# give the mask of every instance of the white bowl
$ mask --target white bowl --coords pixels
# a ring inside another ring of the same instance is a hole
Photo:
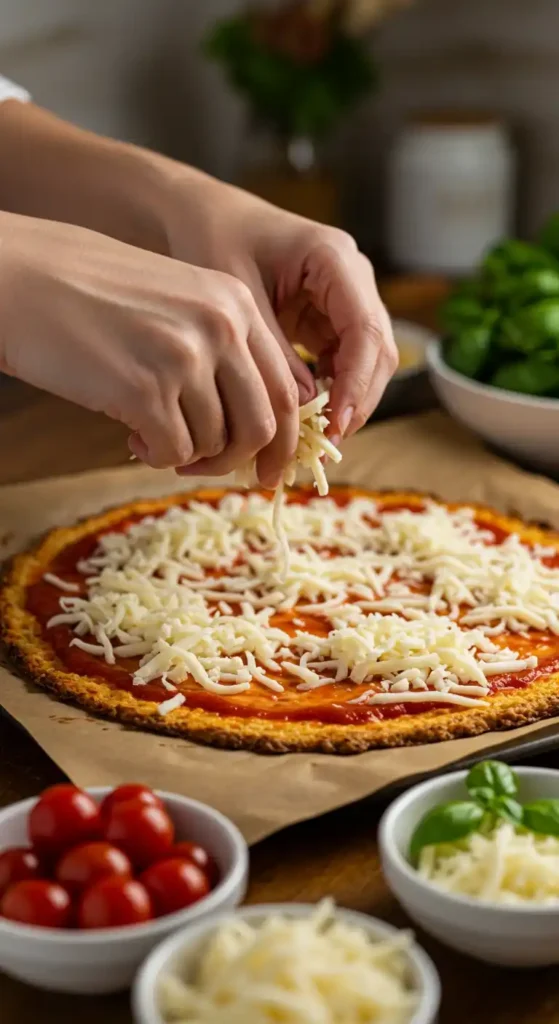
[[[248,873],[248,850],[242,835],[228,819],[212,808],[192,799],[166,792],[158,791],[176,826],[177,840],[190,839],[203,845],[216,858],[222,880],[206,898],[188,908],[141,925],[91,931],[59,930],[28,926],[0,918],[0,969],[21,980],[48,990],[88,994],[107,993],[124,989],[131,984],[138,966],[157,943],[186,924],[217,911],[236,907],[245,895]],[[0,810],[0,849],[28,843],[26,828],[28,815],[36,799],[29,799]],[[111,791],[110,787],[96,787],[87,790],[99,802]]]
[[[165,1024],[158,1007],[157,990],[161,978],[175,973],[184,978],[194,966],[204,944],[215,929],[232,915],[220,914],[193,924],[164,942],[150,955],[138,974],[133,991],[133,1007],[136,1024]],[[410,975],[418,991],[419,1004],[409,1024],[435,1024],[440,998],[440,983],[435,967],[425,952],[414,943],[409,950]],[[317,907],[307,904],[284,904],[280,903],[245,907],[237,910],[234,916],[258,924],[271,915],[278,914],[294,917],[305,917],[314,912]],[[363,928],[372,939],[381,939],[397,935],[398,929],[364,914],[336,908],[336,915],[347,923]]]
[[[439,803],[465,797],[466,770],[428,780],[408,790],[387,809],[380,823],[379,842],[383,869],[389,887],[412,919],[428,933],[452,948],[483,961],[508,967],[527,967],[546,966],[559,963],[559,907],[530,905],[517,907],[493,904],[448,894],[423,880],[408,860],[409,843],[414,829],[426,812]],[[559,797],[559,772],[549,769],[519,767],[515,769],[519,778],[521,801]]]
[[[504,390],[472,380],[451,369],[443,360],[441,343],[437,341],[432,343],[427,349],[427,363],[432,384],[442,404],[454,418],[496,447],[526,465],[554,475],[559,471],[559,399],[534,397]]]

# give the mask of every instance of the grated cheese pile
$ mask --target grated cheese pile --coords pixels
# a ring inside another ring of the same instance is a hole
[[[483,707],[494,675],[535,669],[538,659],[508,648],[500,634],[509,631],[523,635],[533,628],[559,634],[559,569],[545,563],[552,549],[528,549],[515,534],[496,544],[494,535],[476,524],[472,509],[449,510],[431,501],[418,513],[405,509],[379,512],[374,500],[357,497],[342,509],[329,497],[285,505],[282,515],[291,558],[284,579],[278,581],[276,545],[271,503],[259,494],[226,494],[217,508],[195,501],[188,508],[174,507],[160,518],[147,517],[124,532],[103,535],[94,554],[77,566],[85,580],[85,594],[72,592],[68,583],[50,575],[50,582],[61,589],[60,612],[49,621],[51,627],[64,623],[74,630],[73,644],[113,664],[117,658],[137,656],[142,660],[133,680],[139,687],[160,676],[170,695],[159,707],[164,715],[187,699],[176,688],[188,675],[209,692],[235,696],[256,684],[278,693],[284,689],[277,676],[291,675],[298,690],[310,690],[348,679],[360,689],[348,702],[374,704],[426,702]],[[274,614],[292,610],[297,630],[292,637],[275,623]],[[306,616],[324,627],[325,636],[316,636],[306,625]]]
[[[165,1021],[181,1024],[294,1024],[352,1024],[358,1020],[372,1024],[408,1024],[417,1005],[417,994],[412,990],[407,953],[411,940],[407,932],[386,940],[372,941],[363,929],[336,919],[330,901],[324,901],[309,918],[270,917],[257,927],[238,919],[221,925],[203,952],[193,979],[189,984],[176,975],[163,978],[158,993],[161,1013]]]
[[[518,831],[509,823],[501,822],[488,834],[476,832],[457,844],[425,847],[420,854],[419,871],[424,879],[448,893],[465,896],[491,903],[521,905],[526,903],[559,904],[559,838]]]

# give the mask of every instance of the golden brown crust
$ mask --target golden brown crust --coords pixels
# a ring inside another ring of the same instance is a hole
[[[164,499],[133,502],[87,519],[73,526],[52,530],[35,547],[14,557],[6,568],[0,590],[0,637],[12,662],[26,678],[56,695],[60,699],[74,702],[90,711],[135,726],[222,748],[252,750],[260,753],[311,752],[354,754],[374,748],[407,746],[472,736],[489,731],[523,726],[559,713],[559,672],[541,678],[525,689],[493,695],[486,707],[455,710],[437,710],[364,724],[329,724],[316,721],[281,721],[272,719],[224,716],[201,709],[182,707],[162,717],[155,702],[139,699],[127,691],[117,690],[102,680],[82,676],[67,670],[44,637],[38,619],[25,607],[27,587],[46,571],[53,560],[64,548],[93,533],[105,530],[130,516],[154,514],[184,501],[186,496],[179,494]],[[531,525],[480,506],[474,506],[480,518],[509,532],[519,533],[526,541],[559,548],[559,536],[538,525]],[[405,492],[377,493],[359,491],[393,504],[422,500],[421,494]],[[195,492],[199,500],[218,500],[225,493],[220,488]]]

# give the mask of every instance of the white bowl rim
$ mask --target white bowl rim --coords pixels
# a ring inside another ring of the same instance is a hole
[[[427,346],[426,357],[427,366],[433,374],[461,387],[473,394],[482,394],[503,403],[512,402],[516,404],[530,408],[538,408],[549,412],[559,410],[559,399],[555,398],[528,395],[500,388],[471,379],[451,368],[444,360],[442,354],[442,340],[434,337]]]
[[[171,929],[175,930],[178,924],[189,925],[185,915],[192,913],[192,924],[199,919],[220,911],[216,905],[240,884],[248,868],[248,847],[241,833],[235,824],[223,814],[205,803],[173,792],[155,789],[155,793],[165,802],[169,799],[178,801],[214,820],[226,834],[233,848],[234,863],[230,871],[206,897],[188,907],[141,924],[89,930],[47,928],[22,924],[0,917],[0,936],[14,934],[18,937],[47,942],[62,949],[79,944],[85,947],[105,945],[109,942],[121,942],[126,939],[153,937],[166,934]],[[25,800],[10,804],[0,810],[0,827],[4,818],[21,813],[28,813],[39,797],[32,797]],[[116,788],[111,786],[81,787],[93,797],[103,797]]]
[[[379,824],[379,847],[406,877],[434,899],[444,899],[456,905],[500,914],[524,916],[536,914],[547,916],[558,915],[559,905],[530,903],[515,905],[501,904],[452,893],[448,893],[425,881],[402,854],[392,837],[396,818],[411,804],[428,792],[442,789],[450,784],[464,782],[468,774],[469,768],[430,778],[411,787],[394,800],[384,813]],[[519,778],[536,778],[544,776],[556,780],[559,794],[559,770],[526,766],[511,766]]]
[[[139,1013],[146,1009],[152,1014],[152,1000],[155,1005],[154,982],[160,971],[182,948],[186,949],[203,933],[215,928],[222,922],[239,917],[243,919],[259,918],[276,914],[299,917],[307,916],[316,910],[317,904],[281,902],[243,906],[233,910],[219,912],[203,918],[170,935],[150,952],[138,971],[132,989],[132,1008]],[[441,997],[441,984],[437,969],[429,956],[412,935],[412,944],[407,953],[421,980],[421,1000],[409,1024],[428,1024],[436,1019]],[[335,915],[366,930],[369,935],[375,932],[382,937],[400,934],[402,929],[362,912],[350,910],[336,905]],[[156,1007],[157,1024],[164,1024],[164,1018]]]
[[[418,364],[402,369],[397,368],[393,377],[394,382],[402,381],[419,375],[425,372],[427,365],[427,355],[430,345],[438,343],[440,339],[434,331],[414,321],[398,317],[391,320],[394,333],[399,329],[410,336],[410,343],[415,344],[422,352],[422,359]]]

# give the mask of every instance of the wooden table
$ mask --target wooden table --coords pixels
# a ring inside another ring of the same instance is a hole
[[[376,827],[382,807],[368,802],[284,831],[253,848],[249,901],[315,901],[328,893],[341,905],[376,915],[400,926],[409,924],[387,889],[380,868],[376,844]],[[0,386],[0,484],[127,462],[125,433],[112,423],[20,385]],[[559,976],[556,970],[528,973],[503,971],[479,965],[448,951],[422,935],[418,936],[438,966],[443,984],[442,1024],[559,1024]],[[70,997],[40,992],[0,975],[0,1024],[77,1024],[131,1024],[128,996],[88,998]],[[35,794],[62,778],[61,773],[31,739],[0,717],[0,805]],[[559,754],[552,754],[543,763],[559,768]]]

